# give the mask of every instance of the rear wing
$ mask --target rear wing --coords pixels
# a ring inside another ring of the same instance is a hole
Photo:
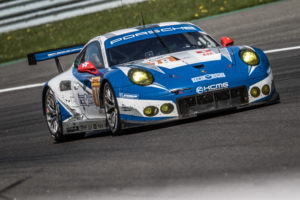
[[[36,65],[37,63],[38,62],[47,60],[51,59],[55,59],[55,60],[59,73],[63,72],[61,65],[58,58],[62,56],[78,53],[81,51],[84,46],[85,45],[77,45],[73,46],[56,49],[53,49],[39,52],[31,53],[27,55],[29,65]]]

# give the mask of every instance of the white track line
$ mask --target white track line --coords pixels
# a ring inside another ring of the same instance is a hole
[[[300,49],[300,46],[296,46],[294,47],[290,47],[278,49],[263,51],[267,54],[279,52],[288,51]]]
[[[37,87],[41,87],[46,83],[36,83],[38,84],[33,84],[22,86],[10,88],[4,89],[0,89],[0,93],[2,93],[14,91],[28,89]],[[300,49],[300,46],[296,46],[294,47],[290,47],[278,49],[268,50],[264,51],[264,53],[268,54],[280,52],[295,50]]]
[[[4,89],[0,89],[0,93],[3,93],[13,91],[28,89],[32,88],[39,87],[43,86],[45,83],[36,83],[38,84],[33,84],[22,86],[10,88]]]

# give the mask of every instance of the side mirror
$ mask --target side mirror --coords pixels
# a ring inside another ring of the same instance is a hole
[[[85,62],[79,65],[78,69],[77,69],[79,73],[89,73],[95,75],[97,75],[98,71],[96,67],[94,66],[92,62],[88,61]]]
[[[234,41],[229,37],[223,36],[225,37],[221,37],[221,43],[223,47],[228,47],[233,45],[234,43]]]

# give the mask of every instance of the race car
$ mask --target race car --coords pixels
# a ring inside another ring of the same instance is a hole
[[[115,31],[93,38],[85,46],[77,46],[28,54],[29,64],[35,64],[39,61],[55,58],[58,70],[62,72],[58,57],[75,53],[79,53],[71,67],[66,71],[58,75],[46,83],[42,93],[43,111],[52,137],[57,141],[65,139],[66,135],[94,131],[109,131],[115,135],[127,128],[193,117],[205,113],[234,108],[242,108],[255,105],[277,102],[279,99],[279,95],[275,88],[272,71],[267,58],[262,50],[248,46],[233,46],[233,40],[228,37],[221,37],[221,45],[200,28],[191,23],[167,22],[155,24],[145,25]]]

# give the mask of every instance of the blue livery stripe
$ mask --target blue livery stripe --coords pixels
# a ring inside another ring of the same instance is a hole
[[[93,77],[97,77],[88,73],[79,73],[77,69],[78,68],[73,68],[72,71],[74,77],[79,81],[86,86],[91,89],[91,80]]]
[[[70,118],[71,116],[72,118],[72,114],[70,114],[64,106],[58,101],[60,111],[62,120],[62,122]]]
[[[123,120],[135,122],[147,122],[164,120],[173,118],[175,117],[146,117],[134,116],[130,115],[120,114],[120,118]]]

